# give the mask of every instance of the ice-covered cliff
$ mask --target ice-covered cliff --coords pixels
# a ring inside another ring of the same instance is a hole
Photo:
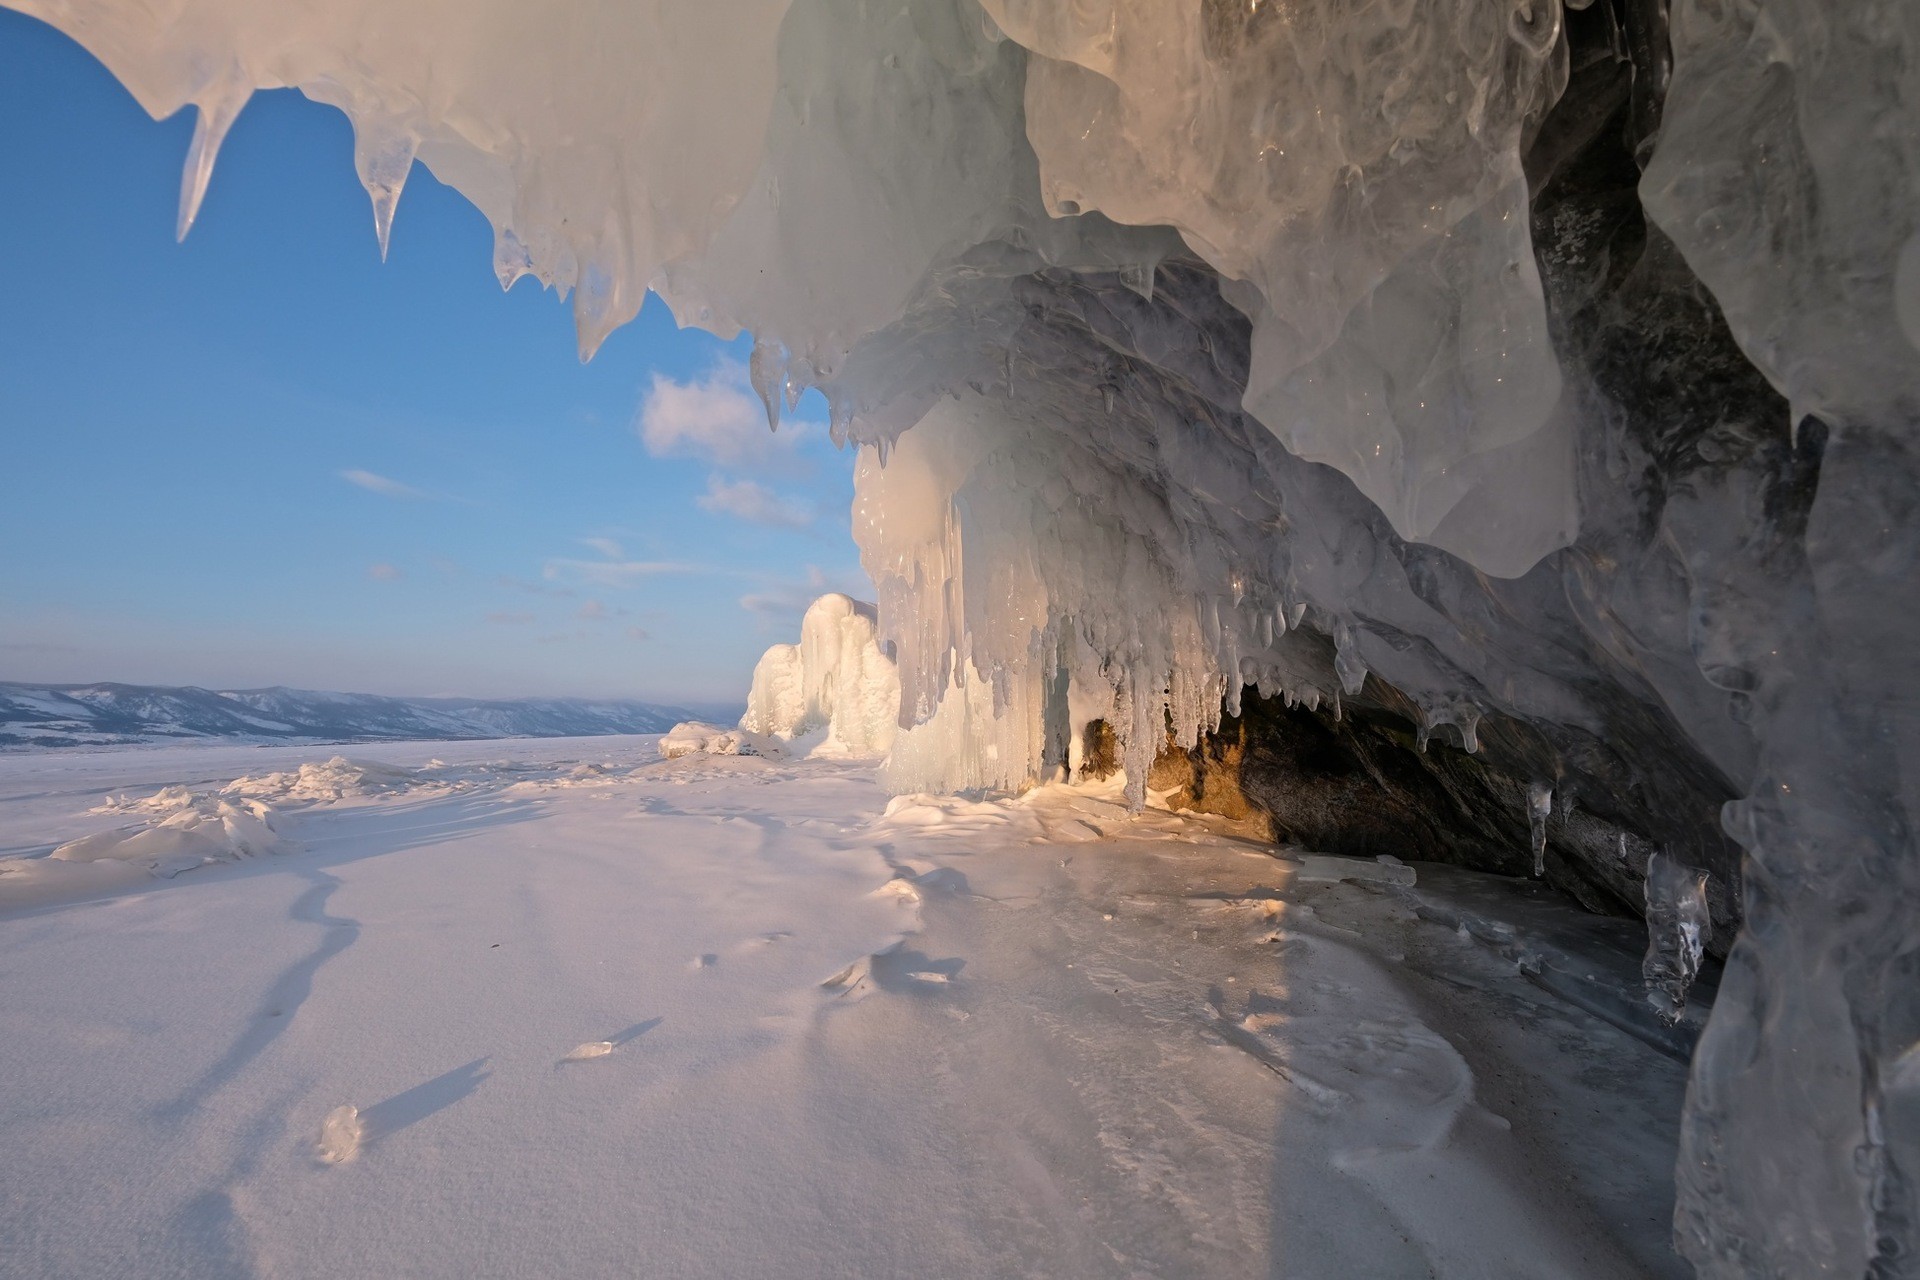
[[[583,355],[657,288],[687,323],[757,335],[751,372],[773,422],[806,386],[828,394],[836,436],[859,445],[855,533],[880,594],[876,637],[899,661],[896,779],[908,786],[1004,785],[1058,767],[1089,719],[1113,726],[1136,796],[1167,740],[1194,752],[1251,689],[1331,723],[1474,758],[1506,793],[1540,864],[1603,868],[1606,842],[1575,835],[1574,808],[1620,834],[1617,883],[1640,889],[1653,851],[1706,880],[1718,922],[1744,921],[1694,1070],[1676,1228],[1702,1274],[1911,1274],[1920,1240],[1920,988],[1913,975],[1920,876],[1911,824],[1920,796],[1916,421],[1920,407],[1920,4],[1895,0],[1473,0],[1266,3],[1207,0],[346,0],[319,8],[283,0],[6,0],[85,41],[156,116],[195,104],[201,118],[182,181],[181,232],[190,224],[225,131],[254,88],[289,85],[348,111],[382,240],[414,158],[466,193],[495,224],[501,281],[530,273],[570,294]],[[1660,929],[1679,920],[1660,885],[1700,882],[1662,872],[1648,898]]]

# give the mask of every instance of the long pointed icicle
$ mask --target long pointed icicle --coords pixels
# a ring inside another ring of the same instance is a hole
[[[251,96],[253,90],[236,76],[217,86],[211,86],[196,103],[197,121],[183,169],[176,237],[182,243],[195,222],[208,185],[218,151],[230,127]]]
[[[1537,878],[1545,875],[1545,853],[1547,842],[1547,825],[1551,814],[1553,798],[1553,784],[1543,781],[1534,781],[1529,785],[1527,797],[1531,849],[1533,856],[1533,875]]]
[[[390,130],[368,123],[356,122],[355,165],[359,177],[370,198],[382,262],[387,258],[393,216],[416,154],[418,141],[410,131]]]
[[[773,342],[756,338],[749,360],[750,382],[765,406],[770,430],[777,430],[781,415],[780,405],[788,379],[788,357],[784,348]]]
[[[596,260],[587,260],[581,268],[572,301],[579,359],[583,365],[589,363],[612,331],[632,316],[620,309],[619,275]]]

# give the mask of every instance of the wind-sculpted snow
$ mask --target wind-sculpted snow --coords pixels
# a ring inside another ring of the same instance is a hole
[[[835,438],[859,445],[855,533],[879,594],[876,640],[896,657],[901,701],[887,778],[899,790],[1017,787],[1082,763],[1089,720],[1112,727],[1136,806],[1164,745],[1192,746],[1253,688],[1292,704],[1388,717],[1426,749],[1471,752],[1508,792],[1549,880],[1570,855],[1608,884],[1644,885],[1652,854],[1699,890],[1717,946],[1744,920],[1697,1063],[1680,1171],[1679,1244],[1706,1275],[1902,1273],[1920,1248],[1920,1112],[1910,1051],[1920,1028],[1910,957],[1920,882],[1909,815],[1920,800],[1915,418],[1920,415],[1920,10],[1904,0],[1456,0],[1236,5],[1204,0],[664,0],[300,5],[288,0],[8,0],[83,39],[156,115],[192,102],[202,113],[183,181],[182,231],[190,224],[225,130],[254,87],[292,85],[351,114],[382,245],[413,157],[465,192],[497,228],[496,270],[570,290],[583,355],[657,286],[685,322],[756,337],[750,372],[773,424],[806,386],[827,393]],[[804,719],[817,706],[804,665],[783,658]]]

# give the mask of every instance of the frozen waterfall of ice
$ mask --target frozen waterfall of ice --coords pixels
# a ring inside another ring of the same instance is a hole
[[[189,228],[227,128],[255,88],[291,86],[348,112],[382,244],[413,158],[464,192],[494,224],[502,283],[530,274],[570,295],[583,355],[657,287],[687,323],[757,336],[752,371],[773,419],[808,385],[828,394],[836,437],[859,444],[856,534],[880,595],[875,635],[897,658],[900,699],[889,774],[899,787],[1012,786],[1070,763],[1087,718],[1115,727],[1135,799],[1167,733],[1189,745],[1251,686],[1314,706],[1378,685],[1407,698],[1426,738],[1504,752],[1573,800],[1630,803],[1679,860],[1713,858],[1672,801],[1730,785],[1724,828],[1746,850],[1744,920],[1696,1065],[1680,1174],[1677,1240],[1704,1275],[1910,1273],[1920,1246],[1920,1109],[1907,1056],[1920,1031],[1911,960],[1920,875],[1911,824],[1919,801],[1920,456],[1920,5],[1900,0],[1456,0],[1228,5],[1210,0],[348,0],[319,7],[286,0],[6,0],[83,40],[155,115],[198,108],[179,221]],[[1616,259],[1595,206],[1546,205],[1555,171],[1529,158],[1577,151],[1581,119],[1556,132],[1555,102],[1591,82],[1628,104],[1647,226]],[[1766,420],[1715,404],[1737,377],[1682,339],[1719,319],[1788,408]],[[795,727],[823,713],[824,677],[803,645],[757,677],[755,712]],[[1605,795],[1601,776],[1631,777],[1633,795]]]

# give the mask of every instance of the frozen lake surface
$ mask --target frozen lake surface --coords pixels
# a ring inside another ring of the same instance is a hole
[[[651,737],[306,748],[183,747],[0,755],[0,1276],[1128,1276],[1607,1277],[1685,1274],[1667,1242],[1682,1064],[1527,978],[1514,956],[1540,954],[1595,991],[1632,985],[1637,929],[1583,915],[1536,887],[1435,867],[1288,856],[1161,810],[1130,819],[1112,787],[1045,787],[1013,802],[885,796],[868,765],[697,756],[662,762]],[[266,852],[223,844],[222,803],[262,823]]]

